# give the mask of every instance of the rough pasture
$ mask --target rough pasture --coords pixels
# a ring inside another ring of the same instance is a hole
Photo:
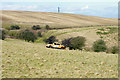
[[[4,41],[2,41],[2,77],[5,78],[23,78],[28,77],[33,78],[37,77],[46,78],[85,78],[117,78],[118,76],[118,55],[116,54],[112,55],[114,54],[99,53],[82,51],[75,50],[71,50],[65,49],[67,50],[49,49],[45,48],[45,44],[34,43],[30,43],[19,40],[11,39],[7,39]]]

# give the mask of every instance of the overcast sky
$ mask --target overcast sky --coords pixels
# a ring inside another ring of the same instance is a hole
[[[3,2],[118,2],[120,0],[0,0]]]
[[[117,18],[118,16],[118,1],[120,0],[83,0],[85,1],[81,0],[2,0],[2,8],[0,9],[5,10],[10,10],[25,11],[34,11],[49,12],[57,12],[57,8],[59,5],[60,9],[60,12],[63,13],[81,14],[83,15],[98,16],[102,17]]]

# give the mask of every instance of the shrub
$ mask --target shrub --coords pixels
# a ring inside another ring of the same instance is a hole
[[[7,26],[3,27],[7,30],[11,30],[11,27]]]
[[[93,43],[93,50],[96,52],[105,52],[107,48],[106,44],[105,43],[102,39],[98,40]]]
[[[0,30],[0,39],[4,40],[5,38],[5,31],[4,30]]]
[[[9,35],[10,37],[19,38],[20,36],[20,32],[18,31],[9,31]]]
[[[38,30],[41,29],[40,25],[33,25],[32,29],[34,30]]]
[[[99,32],[95,32],[100,35],[101,33],[102,35],[102,33],[98,31]]]
[[[49,30],[50,29],[49,25],[46,25],[46,29]]]
[[[24,30],[26,31],[22,31],[20,34],[20,38],[23,39],[24,39],[24,40],[29,42],[30,41],[34,42],[37,38],[34,34],[34,33],[28,30]]]
[[[100,36],[101,40],[103,37],[104,36]]]
[[[85,37],[79,36],[77,37],[75,37],[70,40],[70,45],[69,49],[73,49],[76,50],[77,49],[82,50],[82,49],[85,45],[85,41],[86,41]]]
[[[41,32],[38,32],[38,37],[42,37],[42,36]]]
[[[101,29],[97,29],[103,31],[105,30],[103,29],[102,27]]]
[[[21,28],[17,25],[12,25],[11,27],[11,31],[12,30],[20,29]]]
[[[47,39],[42,40],[46,43],[52,44],[53,43],[56,41],[58,41],[55,36],[51,36]]]
[[[62,42],[62,44],[66,47],[70,47],[71,45],[70,40],[73,38],[67,38],[69,39],[64,39]]]
[[[111,50],[111,53],[115,54],[118,53],[119,50],[117,46],[113,46]]]

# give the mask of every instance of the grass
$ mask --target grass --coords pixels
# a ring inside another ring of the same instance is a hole
[[[12,11],[2,10],[2,19],[3,23],[9,23],[22,25],[41,25],[41,27],[45,27],[43,26],[48,25],[51,27],[56,27],[54,28],[59,27],[59,28],[63,27],[61,28],[68,27],[83,26],[89,26],[93,25],[91,26],[98,25],[117,25],[117,19],[111,18],[107,18],[92,16],[82,15],[74,14],[60,13],[44,12],[40,12],[24,11]],[[27,26],[29,27],[31,26]]]
[[[65,39],[73,37],[82,36],[83,36],[87,39],[86,44],[87,47],[91,48],[94,41],[95,41],[101,38],[104,40],[105,40],[106,43],[108,47],[116,46],[118,45],[117,36],[118,31],[117,30],[117,26],[110,26],[112,27],[108,26],[103,27],[105,26],[101,27],[103,28],[99,27],[89,27],[85,28],[87,27],[81,28],[73,28],[65,29],[51,30],[48,31],[43,33],[43,37],[38,39],[36,42],[39,43],[44,43],[43,40],[49,38],[51,36],[56,36],[56,37],[59,41],[60,42]],[[104,28],[104,32],[103,30]],[[107,29],[107,33],[106,31]],[[111,29],[108,29],[109,28]]]
[[[97,30],[99,31],[95,32],[99,35],[105,35],[114,33],[118,32],[118,27],[107,27],[105,28],[101,28]]]
[[[29,28],[33,26],[31,25],[19,24],[8,23],[4,23],[3,22],[2,27],[8,30],[10,30],[10,26],[15,25],[21,26],[19,27],[21,28]]]
[[[85,30],[91,30],[91,29],[95,29],[94,27],[87,28],[85,27],[85,28],[69,28],[69,29],[60,29],[60,30],[49,30],[49,31],[45,32],[42,34],[43,36],[42,38],[40,38],[38,40],[36,40],[37,43],[40,43],[43,42],[43,40],[49,38],[50,36],[56,36],[56,37],[59,37],[59,36],[65,35],[69,33],[73,33],[73,32],[81,32],[81,31],[85,31]],[[62,38],[58,38],[60,40],[62,39],[63,40],[64,39],[64,36]],[[97,27],[96,27],[97,28]],[[62,38],[63,38],[63,39]]]
[[[97,29],[101,30],[101,31],[105,31],[105,29],[103,30],[100,26],[96,27],[95,25],[117,25],[117,19],[109,18],[110,19],[106,18],[92,16],[88,16],[71,14],[58,13],[42,12],[21,11],[3,11],[2,16],[2,20],[3,22],[2,27],[7,29],[9,30],[10,25],[18,25],[22,28],[31,28],[33,24],[34,25],[40,25],[43,29],[45,25],[49,25],[51,29],[52,28],[59,28],[72,27],[68,29],[55,30],[51,30],[47,32],[46,31],[43,33],[43,37],[36,40],[36,43],[26,42],[24,40],[10,39],[5,39],[2,43],[2,78],[54,78],[117,78],[118,76],[118,54],[107,54],[103,52],[98,53],[94,52],[83,51],[75,50],[67,50],[69,49],[64,50],[54,49],[50,49],[46,48],[44,43],[43,40],[53,35],[57,37],[57,39],[62,40],[66,38],[79,36],[83,36],[87,38],[86,47],[91,46],[93,42],[100,38],[96,33]],[[110,45],[117,44],[116,35],[117,34],[114,28],[109,27],[111,34],[108,34],[102,38],[108,42],[108,46]],[[79,26],[83,28],[73,28],[75,26]],[[95,26],[93,27],[87,27],[91,25]],[[105,28],[108,26],[102,27],[103,28]],[[107,39],[105,38],[107,35]],[[86,26],[86,28],[83,27]]]
[[[114,46],[118,46],[118,28],[119,27],[115,26],[108,27],[110,26],[102,28],[96,30],[96,34],[102,39],[105,41],[108,47],[108,48],[112,48]]]
[[[2,41],[2,78],[23,78],[27,77],[32,78],[117,78],[118,76],[118,55],[116,54],[108,54],[101,52],[100,53],[90,52],[75,50],[70,50],[66,49],[66,50],[53,49],[49,49],[45,47],[45,44],[41,43],[30,43],[19,40],[13,39],[7,39],[4,41]]]

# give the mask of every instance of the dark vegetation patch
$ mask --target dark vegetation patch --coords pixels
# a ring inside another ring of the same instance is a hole
[[[98,40],[93,43],[93,50],[96,52],[106,52],[107,48],[106,44],[105,43],[102,39]]]
[[[16,30],[20,29],[20,26],[16,25],[13,25],[11,26],[10,27],[11,30]]]
[[[24,30],[26,31],[21,31],[20,33],[20,37],[19,38],[29,42],[29,41],[34,42],[37,38],[34,33],[28,30]]]
[[[75,51],[77,49],[82,50],[82,49],[85,45],[85,41],[86,41],[85,37],[79,36],[77,37],[69,38],[62,41],[62,44],[67,47],[69,47],[70,50],[74,49]]]
[[[51,26],[47,25],[44,27],[48,30],[51,28],[49,27]]]
[[[35,30],[40,30],[41,29],[40,25],[33,25],[32,29]]]
[[[3,29],[0,29],[0,39],[4,40],[5,38],[6,33],[5,32]]]
[[[55,36],[51,36],[47,39],[42,40],[46,43],[51,44],[52,44],[57,41],[58,41]]]
[[[115,54],[119,52],[118,46],[113,46],[111,50],[111,53]]]
[[[37,31],[38,37],[42,37],[42,35],[40,31],[38,33]]]

